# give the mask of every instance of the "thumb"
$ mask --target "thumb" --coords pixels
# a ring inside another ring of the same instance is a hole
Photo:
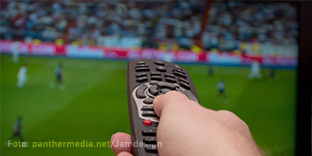
[[[177,91],[171,91],[163,95],[157,95],[153,101],[154,110],[156,114],[160,117],[161,117],[161,112],[162,114],[163,110],[169,108],[170,106],[174,106],[177,105],[177,107],[183,107],[183,105],[189,101],[190,101],[188,97],[184,94]]]

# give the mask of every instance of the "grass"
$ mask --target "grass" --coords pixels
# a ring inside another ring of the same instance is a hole
[[[130,133],[130,128],[128,114],[126,84],[126,61],[117,61],[81,60],[61,58],[21,57],[18,64],[13,64],[11,56],[1,55],[1,147],[1,155],[5,156],[26,155],[114,155],[109,147],[85,148],[32,148],[32,142],[56,141],[93,142],[108,142],[112,134],[120,131]],[[233,111],[248,124],[252,134],[258,145],[269,155],[295,155],[296,84],[296,71],[280,70],[275,71],[281,77],[277,80],[269,80],[266,76],[266,71],[261,71],[264,77],[259,80],[248,80],[247,75],[250,68],[226,67],[216,67],[214,75],[210,77],[207,76],[207,67],[195,65],[182,65],[188,70],[196,87],[201,104],[208,108],[216,110],[225,109]],[[19,115],[23,116],[23,126],[22,130],[25,141],[30,143],[29,148],[6,148],[6,143],[12,134],[12,125]],[[57,88],[51,89],[49,85],[55,79],[54,70],[59,62],[63,62],[64,68],[66,89],[61,91]],[[18,70],[24,62],[28,64],[28,79],[23,89],[16,88]],[[226,82],[226,92],[230,103],[226,104],[221,100],[216,100],[217,92],[217,82],[223,78]]]

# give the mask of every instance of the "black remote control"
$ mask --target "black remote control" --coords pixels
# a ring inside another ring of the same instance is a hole
[[[172,63],[164,61],[152,59],[141,59],[139,60],[133,60],[128,62],[127,77],[128,105],[133,147],[133,152],[135,156],[158,156],[156,136],[159,119],[153,108],[153,99],[158,95],[164,94],[167,92],[174,90],[184,93],[189,99],[199,102],[195,87],[186,69]]]

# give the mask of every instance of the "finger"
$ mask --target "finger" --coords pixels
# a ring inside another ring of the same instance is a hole
[[[127,152],[122,152],[117,155],[118,156],[133,156],[133,155]]]
[[[117,133],[112,135],[111,142],[110,141],[111,147],[112,149],[115,154],[116,155],[117,155],[122,152],[125,152],[132,153],[132,149],[131,136],[128,134],[120,132]]]
[[[163,95],[157,96],[153,101],[154,110],[156,114],[160,117],[163,110],[165,108],[171,105],[179,103],[182,104],[188,101],[189,101],[188,97],[184,94],[177,91],[171,91]]]

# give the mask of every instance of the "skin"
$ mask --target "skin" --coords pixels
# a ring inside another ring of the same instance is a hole
[[[162,147],[158,147],[158,152],[160,156],[187,156],[191,155],[202,156],[262,156],[263,154],[255,142],[246,123],[233,113],[229,111],[225,110],[214,111],[203,107],[197,103],[191,100],[189,100],[187,96],[177,91],[172,91],[156,97],[153,102],[155,112],[160,118],[159,124],[156,135],[157,141],[162,143]],[[118,142],[131,142],[131,138],[129,134],[119,132],[112,135],[111,146],[114,153],[118,156],[132,156],[132,152],[131,147],[122,147],[118,146]]]

